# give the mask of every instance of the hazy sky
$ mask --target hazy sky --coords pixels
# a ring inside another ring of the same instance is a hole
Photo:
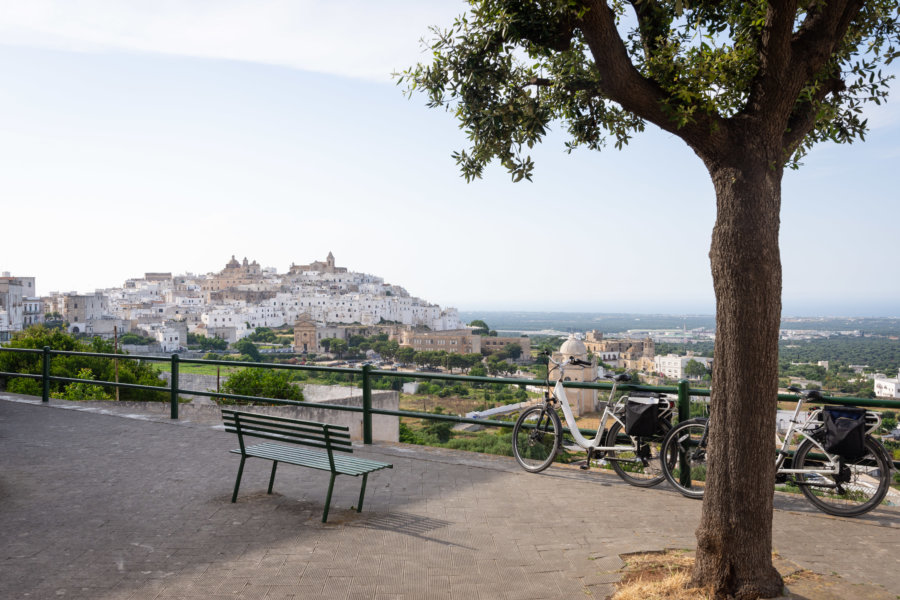
[[[654,130],[638,137],[623,151],[565,153],[562,133],[552,134],[533,154],[537,167],[533,182],[513,184],[503,168],[490,169],[483,180],[466,185],[449,154],[466,143],[451,114],[426,108],[423,96],[406,99],[389,74],[429,57],[418,44],[430,25],[449,25],[465,5],[448,1],[175,1],[31,0],[2,6],[0,28],[0,270],[37,278],[38,293],[111,287],[149,271],[218,272],[233,254],[285,271],[291,263],[305,264],[333,252],[339,265],[380,276],[429,301],[466,310],[576,310],[606,312],[713,313],[714,300],[707,256],[715,209],[713,188],[699,159],[678,139]],[[781,233],[785,314],[900,315],[900,205],[898,198],[900,155],[900,97],[868,112],[871,128],[865,144],[820,146],[806,160],[804,169],[785,174]]]

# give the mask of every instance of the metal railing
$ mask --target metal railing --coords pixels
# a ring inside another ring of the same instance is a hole
[[[50,382],[78,383],[162,392],[169,391],[170,419],[178,419],[179,394],[307,407],[363,413],[363,443],[372,444],[372,415],[380,415],[437,420],[506,428],[513,428],[514,422],[463,417],[447,414],[373,408],[372,403],[372,381],[374,377],[426,380],[438,380],[511,385],[546,385],[546,380],[460,375],[445,373],[412,372],[374,369],[367,363],[358,368],[348,367],[331,367],[200,359],[181,359],[177,353],[169,357],[53,350],[49,346],[42,349],[27,349],[0,347],[0,351],[41,355],[41,374],[34,374],[0,371],[0,376],[29,378],[42,380],[42,402],[50,402]],[[347,374],[361,376],[362,406],[348,406],[324,403],[277,399],[220,392],[210,392],[179,388],[179,367],[183,364],[191,364],[249,368],[258,368]],[[73,378],[50,375],[50,362],[53,356],[76,356],[128,360],[166,362],[170,364],[170,379],[167,387]],[[710,389],[691,388],[688,380],[680,380],[676,386],[658,386],[619,384],[617,389],[676,394],[679,420],[690,418],[691,396],[709,397]],[[832,404],[900,409],[900,401],[849,397],[823,397],[823,401]],[[563,385],[568,388],[608,390],[612,388],[612,383],[564,381]],[[797,395],[779,394],[778,400],[796,401]]]

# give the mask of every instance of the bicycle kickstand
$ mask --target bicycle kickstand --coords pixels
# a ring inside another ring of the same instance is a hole
[[[587,449],[587,457],[585,463],[579,466],[581,470],[589,470],[590,466],[593,455],[594,450],[592,447]]]

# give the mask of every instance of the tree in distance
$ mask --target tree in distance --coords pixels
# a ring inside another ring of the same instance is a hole
[[[689,377],[701,378],[708,374],[707,367],[702,362],[692,359],[691,359],[685,364],[684,371],[685,375]]]
[[[488,335],[490,331],[490,328],[485,321],[478,319],[469,323],[469,326],[475,328],[472,333],[476,335]]]
[[[255,344],[248,339],[244,338],[234,343],[232,347],[241,354],[247,356],[253,362],[261,362],[262,358],[260,353]]]
[[[717,456],[708,473],[692,584],[712,588],[717,596],[742,599],[779,596],[784,585],[771,560],[774,465],[771,440],[775,427],[782,275],[779,246],[781,183],[785,167],[795,167],[811,147],[826,140],[845,144],[864,137],[867,127],[862,108],[887,98],[889,77],[879,69],[898,55],[898,2],[885,0],[731,1],[470,0],[471,9],[445,30],[433,28],[430,64],[418,64],[397,76],[408,92],[423,91],[431,107],[447,107],[460,121],[471,147],[452,154],[468,182],[482,176],[485,166],[496,158],[517,181],[532,178],[534,164],[526,150],[542,140],[552,122],[567,128],[569,152],[578,147],[599,150],[610,140],[619,149],[650,123],[679,138],[705,163],[716,194],[717,217],[712,234],[710,261],[716,301],[716,330],[710,454]]]

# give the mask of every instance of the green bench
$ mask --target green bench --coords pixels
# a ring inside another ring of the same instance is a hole
[[[353,452],[348,427],[224,409],[222,413],[226,431],[237,434],[241,448],[229,451],[242,456],[231,502],[236,502],[245,461],[249,456],[273,461],[268,491],[271,495],[277,466],[279,462],[331,472],[331,476],[322,521],[327,521],[335,478],[339,475],[363,476],[357,509],[358,513],[362,509],[368,474],[386,468],[393,468],[391,464],[345,455]],[[253,437],[276,441],[281,443],[266,442],[249,446],[245,444],[244,437]]]

